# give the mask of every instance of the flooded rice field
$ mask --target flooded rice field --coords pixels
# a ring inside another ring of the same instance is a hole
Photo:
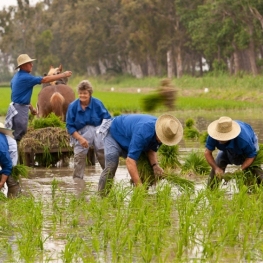
[[[221,186],[220,192],[212,193],[206,190],[206,176],[200,177],[189,175],[187,179],[194,181],[195,185],[194,193],[183,193],[174,185],[170,185],[164,182],[150,188],[146,196],[130,186],[130,177],[124,164],[120,164],[115,177],[116,187],[109,198],[100,198],[97,194],[97,190],[101,169],[98,163],[93,166],[86,166],[84,180],[74,181],[72,177],[73,169],[73,161],[71,157],[68,167],[59,166],[47,168],[33,167],[30,171],[29,178],[21,178],[22,194],[21,198],[7,202],[1,207],[2,219],[0,225],[0,247],[4,249],[0,253],[0,262],[96,262],[100,263],[117,262],[225,262],[250,262],[261,263],[263,256],[262,242],[263,238],[263,194],[249,195],[237,188],[234,180]],[[196,141],[182,141],[179,146],[181,159],[195,149],[203,152],[203,145]],[[262,120],[245,120],[252,125],[259,137],[259,142],[263,144]],[[211,121],[198,117],[196,125],[200,131],[204,130]],[[228,166],[229,172],[237,168]]]

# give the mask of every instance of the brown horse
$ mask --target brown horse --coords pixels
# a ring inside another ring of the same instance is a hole
[[[65,78],[52,83],[46,83],[42,85],[42,88],[38,95],[37,110],[37,117],[47,117],[52,111],[64,121],[65,121],[66,115],[67,110],[70,103],[75,100],[75,95],[74,91],[70,87],[66,85],[67,83],[67,78]],[[62,72],[62,66],[60,65],[57,69],[51,66],[49,71],[47,75],[58,74]]]

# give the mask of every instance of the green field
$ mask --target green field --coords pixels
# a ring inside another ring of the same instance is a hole
[[[258,76],[256,77],[246,76],[242,78],[236,78],[227,76],[213,77],[208,77],[200,78],[185,77],[181,79],[173,79],[173,84],[177,90],[176,111],[209,111],[227,111],[231,110],[236,111],[253,111],[257,112],[263,107],[263,88],[262,90],[263,77]],[[121,76],[121,77],[108,78],[104,77],[96,78],[90,78],[91,83],[93,84],[94,90],[93,96],[100,99],[112,114],[117,113],[134,113],[143,112],[142,102],[144,97],[153,92],[158,88],[161,78],[150,78],[137,79],[130,77]],[[9,87],[1,87],[0,108],[0,115],[5,116],[10,100],[11,92]],[[32,104],[36,106],[37,100],[37,96],[42,86],[35,86],[32,97]],[[76,77],[71,79],[69,85],[74,89],[83,77]],[[157,114],[168,110],[164,107],[160,107],[151,114]],[[206,88],[209,92],[204,92]],[[113,87],[115,91],[111,91]]]

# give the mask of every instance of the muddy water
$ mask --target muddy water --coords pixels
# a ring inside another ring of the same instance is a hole
[[[52,198],[52,183],[55,178],[58,182],[58,186],[61,191],[78,195],[85,189],[88,190],[89,195],[96,194],[99,179],[101,171],[102,171],[97,162],[95,166],[86,166],[84,181],[80,182],[74,182],[72,178],[73,168],[73,160],[71,159],[68,167],[63,167],[61,166],[49,168],[40,168],[36,167],[31,169],[30,175],[28,179],[21,178],[22,192],[26,195],[30,193],[38,199],[41,199],[47,202],[51,202]],[[65,242],[62,240],[57,240],[49,238],[44,244],[44,251],[50,251],[54,258],[59,258],[59,255],[65,247]],[[182,156],[187,154],[194,149],[201,149],[204,147],[197,141],[190,142],[183,140],[180,143],[180,153]],[[119,167],[116,173],[115,181],[124,183],[125,184],[129,184],[130,177],[126,168],[122,163]],[[263,144],[263,133],[262,129],[263,125],[263,121],[259,119],[253,120],[249,120],[241,119],[244,121],[252,125],[259,138],[259,142]],[[201,131],[205,131],[208,125],[214,119],[209,119],[202,117],[198,117],[196,120],[196,127]],[[205,187],[206,178],[197,178],[195,187],[197,191]],[[236,191],[234,184],[231,183],[222,187],[227,189],[230,194]],[[52,226],[44,223],[43,232],[44,237],[49,235],[49,230]],[[150,189],[150,191],[154,191],[154,189]],[[55,261],[53,262],[63,262],[61,261]],[[183,120],[180,121],[184,124]],[[4,121],[0,119],[0,121]]]

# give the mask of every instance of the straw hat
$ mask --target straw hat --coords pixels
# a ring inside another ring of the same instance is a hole
[[[17,61],[18,65],[17,65],[16,69],[22,65],[27,63],[29,62],[31,62],[37,59],[32,59],[26,54],[22,54],[18,56]]]
[[[11,129],[6,128],[4,124],[0,122],[0,133],[2,133],[9,136],[13,138],[13,130]]]
[[[208,134],[213,138],[219,141],[227,141],[233,139],[237,137],[241,131],[240,125],[235,121],[234,121],[229,117],[224,116],[222,117],[221,117],[217,120],[212,122],[208,127]]]
[[[168,114],[163,114],[157,119],[155,127],[156,133],[161,142],[166,145],[170,146],[178,144],[181,140],[183,136],[183,128],[179,120],[173,116]]]

